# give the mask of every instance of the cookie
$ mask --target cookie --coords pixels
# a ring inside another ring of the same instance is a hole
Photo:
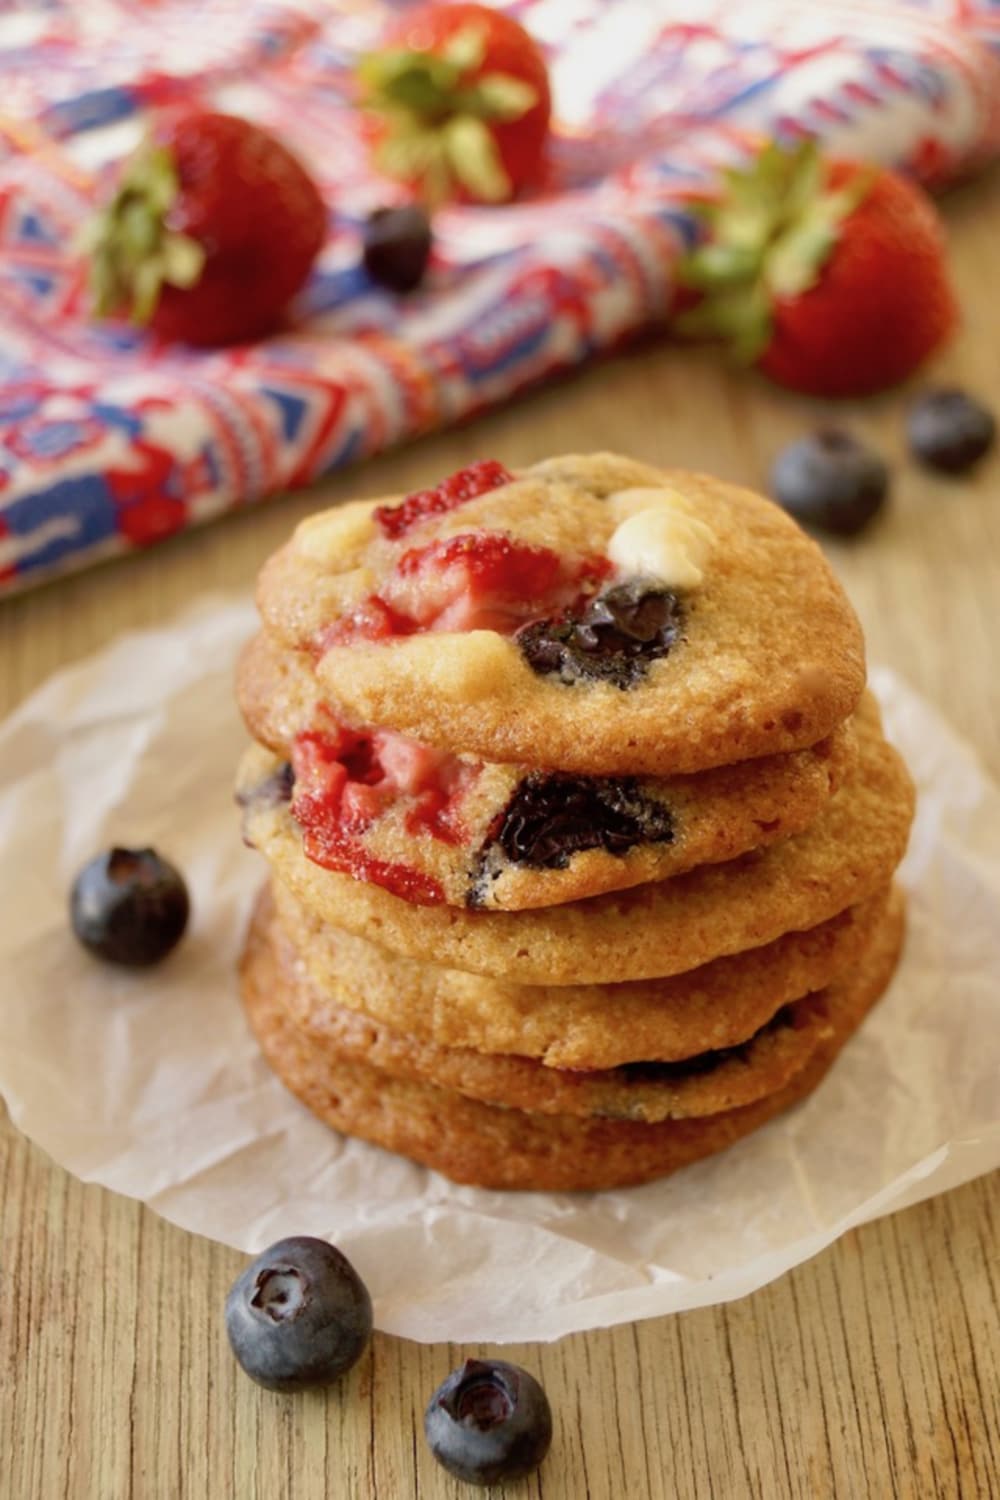
[[[899,756],[882,738],[877,708],[868,698],[856,716],[860,752],[855,770],[805,833],[722,865],[704,866],[676,878],[539,911],[509,912],[469,911],[443,905],[417,905],[373,884],[322,868],[304,856],[300,831],[289,811],[290,786],[284,765],[256,746],[244,757],[237,782],[247,842],[262,852],[283,881],[321,919],[416,959],[527,984],[590,984],[669,976],[817,925],[886,887],[905,850],[913,808],[913,786]]]
[[[375,724],[479,759],[592,775],[676,775],[815,745],[852,713],[864,685],[863,643],[857,619],[819,548],[772,502],[706,475],[655,470],[609,454],[553,459],[512,477],[497,463],[483,463],[402,501],[358,502],[310,517],[262,571],[257,598],[269,630],[288,645],[312,654],[323,693],[356,723]]]
[[[303,828],[305,851],[325,867],[361,875],[393,890],[401,874],[406,888],[426,901],[509,910],[549,906],[672,876],[701,864],[721,862],[806,829],[850,767],[857,750],[852,728],[842,725],[816,747],[668,780],[630,777],[599,778],[547,773],[457,756],[389,731],[346,725],[319,699],[310,661],[261,633],[242,654],[237,675],[237,698],[252,736],[290,760],[296,776],[292,812]]]
[[[885,914],[886,891],[806,932],[789,933],[764,946],[727,957],[673,978],[591,985],[523,985],[421,963],[322,923],[278,880],[271,887],[279,921],[312,983],[289,996],[293,1022],[320,1035],[326,1026],[327,1009],[349,1008],[423,1043],[495,1054],[514,1053],[559,1069],[610,1069],[639,1058],[673,1063],[701,1052],[737,1046],[759,1030],[788,1002],[822,988],[857,960],[875,927]]]
[[[841,974],[825,989],[785,1003],[757,1031],[725,1049],[707,1049],[702,1042],[696,1054],[676,1062],[650,1061],[634,1051],[623,1066],[602,1070],[555,1069],[518,1054],[485,1054],[473,1048],[444,1047],[420,1040],[339,1004],[312,979],[278,920],[269,892],[264,892],[253,917],[242,962],[245,971],[272,961],[280,977],[280,991],[291,1019],[329,1062],[361,1061],[393,1077],[430,1083],[491,1104],[545,1114],[561,1114],[652,1122],[714,1114],[754,1102],[786,1085],[804,1067],[821,1042],[835,1033],[842,1004],[849,1003],[849,982]],[[868,943],[877,940],[878,924],[870,931]],[[881,921],[894,920],[895,900],[891,913]]]
[[[804,1068],[784,1087],[754,1103],[713,1115],[651,1124],[564,1115],[545,1115],[493,1106],[429,1084],[394,1077],[364,1062],[332,1062],[289,1018],[282,993],[286,982],[272,949],[262,944],[257,961],[244,967],[242,990],[247,1016],[270,1067],[313,1113],[337,1130],[366,1139],[441,1172],[455,1181],[495,1189],[566,1191],[611,1188],[641,1183],[667,1174],[727,1147],[810,1094],[891,979],[902,937],[902,911],[897,909],[855,968],[830,1035],[821,1042]]]

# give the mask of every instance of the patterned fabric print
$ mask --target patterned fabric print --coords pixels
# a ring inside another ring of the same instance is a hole
[[[757,133],[822,136],[836,148],[902,165],[933,186],[970,170],[996,151],[1000,135],[1000,6],[984,0],[833,0],[810,6],[787,0],[514,0],[509,5],[549,52],[557,107],[549,183],[536,199],[503,208],[452,207],[438,216],[436,266],[424,290],[402,301],[372,288],[359,264],[360,231],[370,209],[399,195],[370,172],[349,100],[351,64],[400,5],[370,0],[38,0],[13,6],[0,2],[0,588],[11,589],[160,538],[231,508],[308,481],[410,435],[484,408],[661,320],[670,302],[672,264],[692,232],[686,206]],[[320,181],[331,208],[329,242],[284,331],[258,346],[204,353],[160,346],[128,328],[88,323],[73,237],[154,107],[189,99],[252,117],[287,138]]]

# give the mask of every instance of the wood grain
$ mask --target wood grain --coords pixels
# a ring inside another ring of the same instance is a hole
[[[994,1500],[1000,1493],[1000,1174],[849,1234],[821,1256],[742,1302],[505,1352],[540,1374],[556,1414],[554,1449],[539,1475],[503,1493],[543,1500],[748,1500],[957,1500]],[[422,1441],[421,1411],[432,1388],[471,1348],[420,1346],[382,1336],[342,1386],[325,1395],[291,1399],[261,1392],[237,1372],[222,1337],[220,1308],[241,1256],[169,1226],[136,1204],[70,1178],[0,1120],[0,1500],[442,1500],[472,1493],[437,1470]],[[891,516],[861,543],[830,549],[866,624],[872,658],[891,663],[946,712],[1000,774],[1000,702],[995,655],[1000,609],[1000,463],[993,458],[971,482],[940,481],[905,460],[899,394],[833,410],[774,390],[752,376],[721,371],[712,356],[650,346],[523,399],[456,432],[426,439],[305,495],[292,496],[132,558],[7,602],[0,610],[1,707],[9,708],[54,669],[92,651],[125,629],[156,623],[207,590],[248,589],[261,561],[303,513],[334,498],[409,488],[484,453],[516,464],[568,449],[617,448],[762,485],[770,458],[785,439],[831,416],[870,436],[897,464]],[[967,327],[933,372],[1000,401],[1000,332],[995,297],[996,244],[1000,235],[1000,175],[957,192],[946,205]]]

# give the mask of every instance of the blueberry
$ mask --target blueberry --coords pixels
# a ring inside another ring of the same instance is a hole
[[[799,522],[826,532],[846,536],[853,535],[865,528],[882,509],[889,490],[889,472],[881,457],[848,433],[837,429],[825,429],[800,439],[786,447],[778,456],[771,471],[771,489],[775,499]]]
[[[554,674],[567,684],[582,680],[605,680],[625,690],[643,679],[652,661],[667,654],[680,635],[683,614],[677,596],[657,581],[649,578],[635,578],[613,587],[591,600],[580,616],[533,622],[519,631],[515,639],[528,665],[539,675]]]
[[[372,214],[366,226],[363,250],[364,265],[371,279],[387,289],[402,293],[415,289],[423,278],[430,255],[432,240],[430,221],[424,209],[415,205],[380,208]]]
[[[372,1303],[366,1287],[346,1257],[323,1239],[300,1235],[277,1242],[253,1261],[235,1281],[225,1303],[226,1330],[236,1359],[247,1374],[259,1384],[273,1390],[292,1391],[328,1385],[353,1366],[365,1350],[372,1332]]]
[[[536,1469],[548,1451],[552,1436],[551,1410],[545,1393],[533,1376],[518,1366],[498,1361],[467,1360],[463,1367],[453,1372],[433,1394],[425,1412],[424,1429],[432,1454],[449,1473],[468,1484],[487,1485],[522,1477]]]
[[[294,789],[295,779],[293,768],[289,762],[283,762],[276,767],[274,771],[254,786],[244,791],[237,791],[236,800],[240,806],[274,807],[290,800]]]
[[[493,837],[510,861],[545,868],[566,868],[573,853],[597,847],[619,856],[641,841],[668,842],[674,837],[673,820],[666,806],[643,796],[634,778],[605,779],[536,774],[524,778],[498,822]]]
[[[913,454],[929,467],[951,474],[963,473],[974,466],[993,446],[996,438],[996,421],[992,413],[982,404],[958,389],[934,389],[921,394],[909,407],[906,419],[907,436]]]
[[[185,931],[189,915],[189,899],[184,880],[176,868],[150,848],[136,850],[114,847],[91,860],[77,875],[70,894],[70,912],[73,929],[80,942],[97,957],[125,966],[140,967],[157,963],[173,949]]]

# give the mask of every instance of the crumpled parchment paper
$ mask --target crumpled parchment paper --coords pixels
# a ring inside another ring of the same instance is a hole
[[[411,1163],[328,1131],[287,1094],[261,1061],[236,1001],[235,964],[253,894],[266,875],[262,859],[242,846],[230,785],[244,737],[230,689],[235,652],[255,626],[249,602],[213,600],[159,630],[130,635],[49,681],[0,728],[0,1089],[16,1124],[75,1175],[138,1198],[175,1223],[251,1252],[290,1232],[328,1235],[351,1257],[373,1291],[379,1328],[420,1340],[535,1341],[745,1295],[818,1251],[850,1227],[947,1189],[1000,1164],[1000,795],[969,750],[915,694],[885,669],[872,674],[891,737],[905,753],[920,788],[919,812],[902,876],[911,893],[906,955],[892,987],[814,1097],[725,1153],[658,1184],[600,1195],[505,1194],[458,1187]],[[108,843],[153,844],[182,867],[191,887],[194,920],[182,945],[160,969],[135,975],[100,965],[78,948],[67,921],[67,892],[78,866]]]

